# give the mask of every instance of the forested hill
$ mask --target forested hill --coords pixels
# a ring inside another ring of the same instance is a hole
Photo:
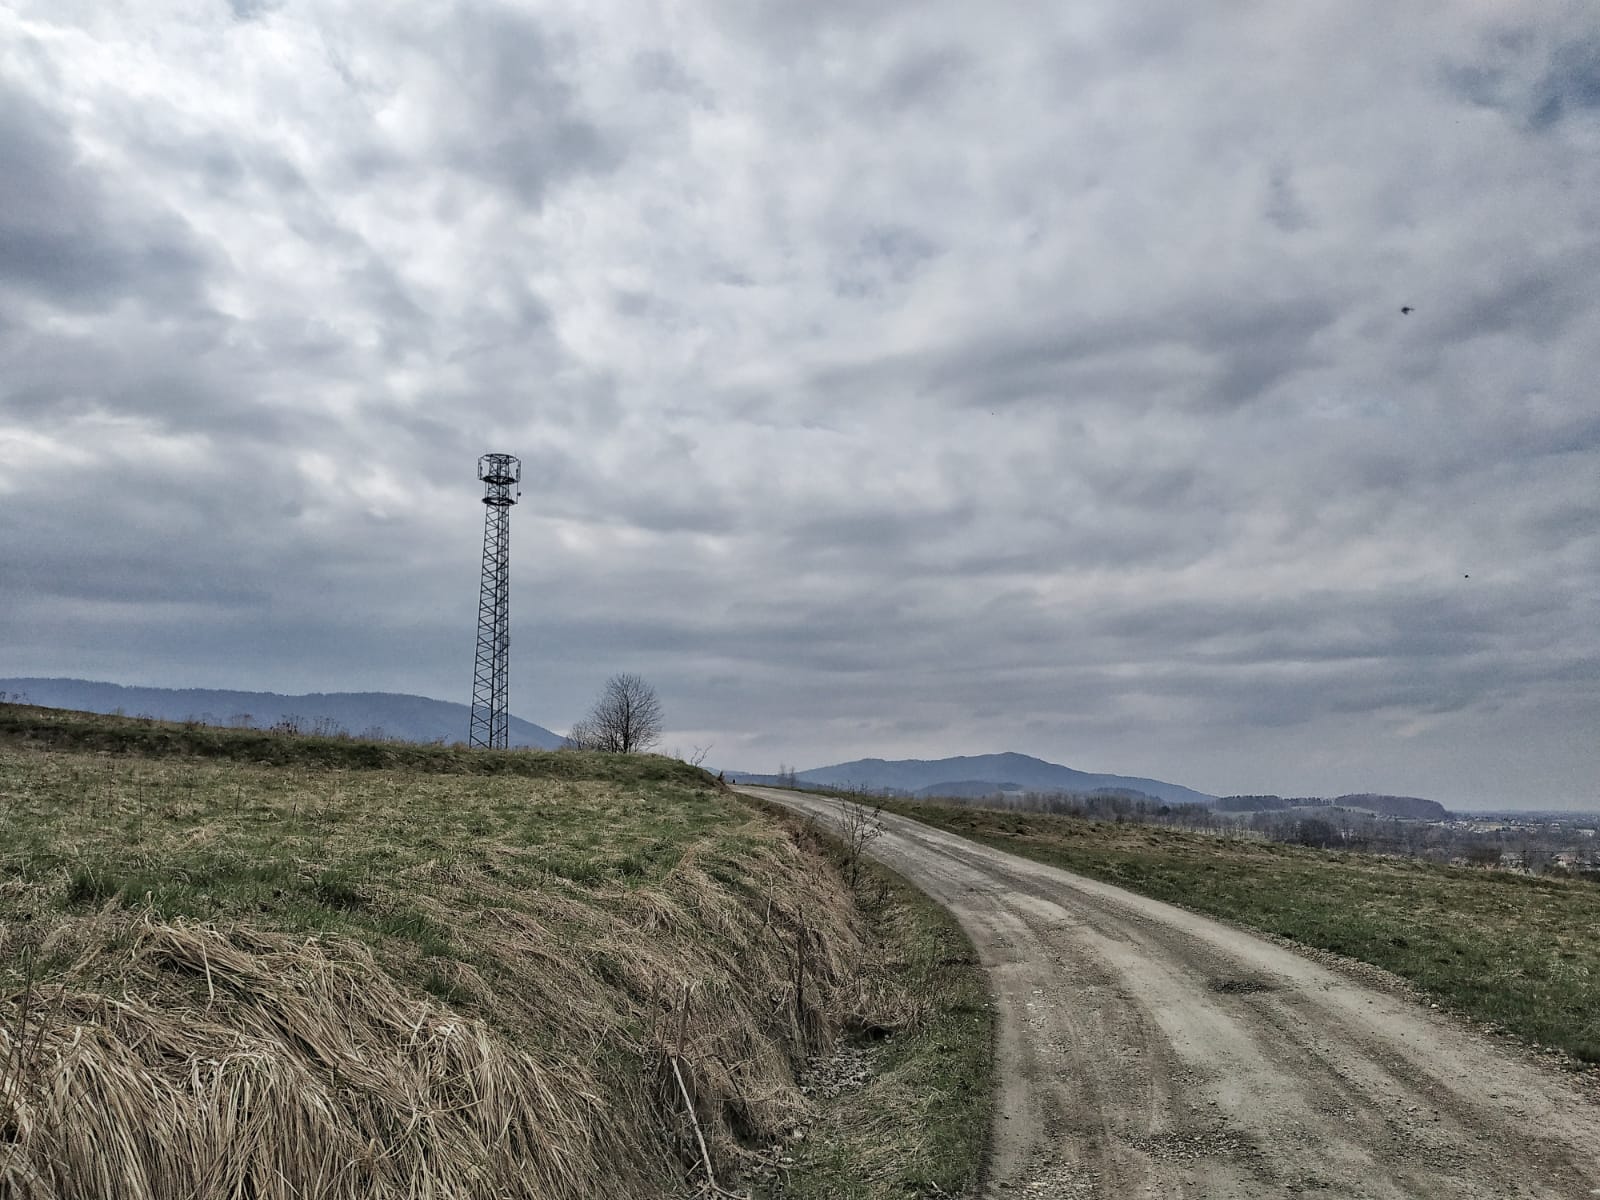
[[[1021,789],[1030,791],[1083,794],[1110,789],[1141,793],[1167,803],[1211,803],[1214,797],[1180,785],[1147,778],[1085,772],[1015,752],[928,760],[899,760],[865,759],[799,772],[797,782],[819,786],[875,790],[886,789],[907,793],[937,794],[942,787],[962,789],[960,794],[970,794],[975,785],[988,784],[995,790]]]
[[[1445,820],[1450,815],[1441,803],[1433,800],[1417,797],[1382,794],[1347,794],[1333,798],[1332,804],[1341,807],[1370,810],[1381,815],[1421,820]]]
[[[471,713],[467,705],[412,695],[380,692],[347,692],[286,695],[267,692],[129,687],[104,682],[53,678],[0,678],[0,694],[40,706],[98,713],[120,712],[130,716],[147,715],[166,720],[194,720],[217,725],[243,724],[265,729],[290,720],[304,732],[338,732],[421,743],[466,741]],[[509,745],[551,749],[561,746],[563,738],[550,730],[514,716],[509,719]]]
[[[1236,812],[1243,813],[1336,807],[1369,811],[1378,815],[1417,820],[1446,820],[1450,814],[1438,801],[1417,797],[1370,793],[1347,794],[1332,798],[1312,797],[1285,798],[1277,795],[1234,795],[1220,798],[1216,805],[1219,812]]]

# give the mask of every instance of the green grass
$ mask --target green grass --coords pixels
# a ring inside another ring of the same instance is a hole
[[[1586,1063],[1600,1062],[1600,886],[1581,880],[1523,876],[1352,853],[1320,851],[1143,826],[940,804],[894,801],[884,807],[987,844],[1392,971],[1441,1004],[1543,1045],[1555,1047]]]
[[[351,770],[401,770],[420,773],[496,775],[640,783],[671,782],[689,785],[704,783],[705,773],[679,760],[652,755],[613,755],[587,752],[521,750],[493,751],[446,745],[365,741],[345,736],[283,735],[265,731],[90,714],[24,705],[0,704],[0,743],[20,748],[69,750],[160,759],[182,757],[226,760],[248,765]]]
[[[627,784],[610,779],[421,773],[403,769],[336,770],[284,768],[221,759],[165,760],[0,749],[0,874],[20,887],[17,902],[63,909],[97,907],[108,902],[149,909],[163,919],[270,919],[280,929],[350,932],[371,940],[407,938],[429,953],[449,953],[449,938],[415,910],[406,897],[458,890],[451,873],[484,873],[502,890],[569,885],[637,887],[662,878],[696,839],[720,833],[730,838],[745,818],[740,806],[707,787],[660,780]]]

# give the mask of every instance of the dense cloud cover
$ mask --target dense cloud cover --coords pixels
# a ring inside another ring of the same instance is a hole
[[[663,693],[671,746],[715,744],[711,760],[756,770],[857,758],[1021,750],[1085,769],[1154,775],[1213,792],[1413,791],[1457,804],[1592,803],[1600,796],[1600,14],[1581,0],[1239,4],[734,3],[625,5],[269,0],[11,0],[0,8],[0,673],[290,691],[387,689],[468,698],[481,519],[474,460],[486,448],[521,454],[527,478],[513,521],[513,711],[562,729],[614,670],[639,671]]]

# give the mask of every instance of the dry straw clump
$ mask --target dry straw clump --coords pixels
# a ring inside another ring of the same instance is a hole
[[[558,1196],[601,1193],[594,1131],[602,1106],[593,1086],[563,1065],[507,1044],[481,1021],[462,1017],[395,984],[360,946],[146,919],[134,928],[124,997],[54,985],[11,1000],[0,1035],[0,1051],[9,1067],[0,1112],[10,1144],[0,1155],[0,1180],[18,1197],[162,1199],[173,1197]]]
[[[644,887],[578,887],[560,879],[532,891],[501,884],[490,854],[452,863],[448,879],[416,902],[452,936],[453,958],[407,958],[347,936],[302,936],[117,909],[61,916],[50,930],[30,934],[37,955],[66,965],[0,999],[0,1195],[37,1200],[305,1200],[309,1198],[644,1198],[735,1179],[741,1165],[806,1114],[793,1067],[852,1022],[891,1024],[898,1000],[873,980],[852,900],[832,866],[764,819],[753,818],[735,834],[700,837],[662,878]],[[448,1003],[419,987],[415,971],[447,985]],[[0,934],[9,954],[18,948],[15,925]]]

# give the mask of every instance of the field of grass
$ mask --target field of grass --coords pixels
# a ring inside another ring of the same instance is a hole
[[[1443,866],[1402,859],[1307,849],[1144,826],[942,804],[893,801],[885,807],[987,844],[1302,943],[1379,966],[1409,981],[1438,1003],[1588,1063],[1600,1062],[1600,887],[1590,882]]]
[[[649,756],[470,751],[269,735],[0,706],[0,1193],[29,1197],[413,1196],[648,1197],[698,1190],[710,1166],[724,1183],[760,1164],[813,1112],[793,1069],[850,1029],[909,1030],[917,1011],[882,952],[885,922],[859,910],[827,857],[687,764]]]

